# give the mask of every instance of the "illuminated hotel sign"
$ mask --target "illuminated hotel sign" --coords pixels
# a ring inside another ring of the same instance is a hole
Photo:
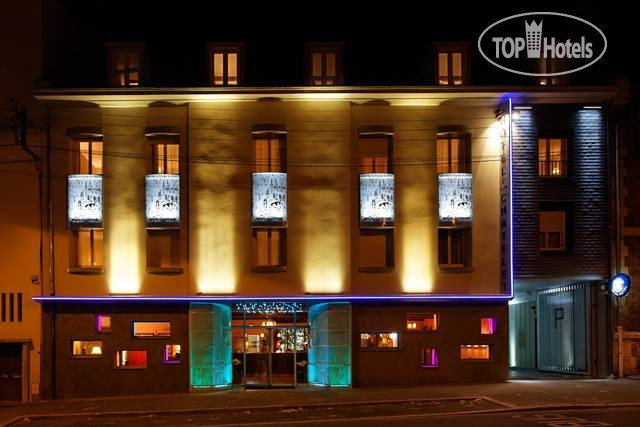
[[[252,221],[253,225],[278,225],[282,226],[286,225],[287,219],[287,173],[265,172],[263,173],[253,173],[252,178],[253,184],[253,194]]]
[[[102,227],[103,207],[102,184],[102,175],[80,174],[68,176],[68,222],[70,227]]]
[[[467,173],[447,173],[438,175],[439,197],[439,221],[440,225],[457,225],[470,224],[472,220],[472,214],[473,210],[472,201],[472,175]]]
[[[394,222],[394,175],[383,173],[374,173],[370,174],[360,174],[360,218],[361,226],[391,226]]]
[[[180,186],[179,175],[167,174],[153,174],[145,176],[146,198],[146,220],[147,226],[178,226],[180,222]]]

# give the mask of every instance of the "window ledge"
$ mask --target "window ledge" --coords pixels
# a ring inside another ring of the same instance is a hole
[[[556,180],[561,179],[559,180],[566,179],[564,180],[569,180],[570,177],[567,175],[538,175],[538,178],[541,179],[546,180],[544,179]]]
[[[104,272],[104,268],[102,267],[69,267],[67,270],[68,273],[73,274],[87,274],[85,275],[103,274]]]
[[[183,272],[183,268],[179,267],[148,267],[147,269],[147,273],[151,274],[166,275],[173,275],[182,274]]]
[[[255,266],[251,268],[251,272],[258,273],[271,273],[284,272],[288,271],[286,266]]]
[[[359,267],[358,271],[362,273],[385,273],[394,271],[394,267],[389,266],[387,267]]]
[[[564,253],[568,251],[566,249],[544,248],[539,248],[540,253],[541,252],[552,253]]]
[[[473,267],[451,267],[439,266],[437,270],[440,273],[468,273],[473,271]]]

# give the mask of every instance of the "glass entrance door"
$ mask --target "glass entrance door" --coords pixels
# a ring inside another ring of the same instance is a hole
[[[234,308],[232,322],[233,383],[250,387],[295,387],[297,383],[307,383],[308,326],[306,312],[301,305],[294,303],[260,303],[256,309],[256,304],[237,304]]]
[[[267,387],[271,385],[271,380],[270,376],[271,368],[271,330],[268,328],[247,328],[244,335],[245,370],[245,384],[249,386],[263,386]]]

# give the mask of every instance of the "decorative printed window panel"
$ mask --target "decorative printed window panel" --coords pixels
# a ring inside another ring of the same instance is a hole
[[[136,337],[171,337],[171,322],[139,321],[133,321],[133,335]]]
[[[253,225],[286,225],[287,219],[287,174],[276,172],[264,172],[262,173],[253,173],[252,177],[253,183],[253,196],[252,219]]]
[[[360,174],[360,218],[361,226],[392,226],[395,220],[394,197],[394,175],[383,173],[374,173],[370,174]]]
[[[178,226],[180,222],[180,179],[179,175],[167,174],[153,174],[145,176],[146,194],[146,220],[147,226]]]
[[[480,344],[476,344],[472,345],[460,345],[460,358],[463,360],[490,360],[491,356],[490,345]]]
[[[439,195],[439,221],[440,225],[462,225],[471,224],[473,210],[472,175],[467,173],[448,173],[438,175]]]
[[[103,210],[102,175],[81,174],[68,176],[68,222],[70,227],[102,227]]]

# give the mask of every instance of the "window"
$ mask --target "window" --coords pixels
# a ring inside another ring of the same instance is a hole
[[[12,292],[7,294],[3,292],[0,297],[1,302],[0,315],[0,321],[5,322],[7,321],[12,322],[16,321],[21,322],[22,320],[22,309],[23,297],[22,292],[14,293]]]
[[[123,369],[147,369],[147,350],[117,350],[115,353],[115,364],[116,368]]]
[[[389,173],[391,169],[391,156],[392,144],[390,138],[361,138],[359,141],[359,158],[360,174],[381,173]]]
[[[471,264],[471,228],[460,229],[442,228],[438,230],[438,263],[439,267],[450,268],[458,268],[469,267]]]
[[[286,266],[286,230],[277,228],[256,228],[254,231],[254,239],[255,267],[282,267]]]
[[[109,56],[109,69],[111,84],[116,87],[136,87],[141,85],[141,67],[142,45],[138,44],[130,44],[124,45],[114,44],[108,46]]]
[[[438,85],[461,85],[465,83],[467,79],[465,75],[466,61],[466,49],[460,48],[437,48],[436,60],[437,80]]]
[[[568,58],[564,58],[540,57],[537,62],[537,73],[542,74],[555,73],[569,70]],[[563,75],[547,76],[537,76],[536,78],[541,86],[546,86],[565,85],[569,83],[569,77],[568,73]]]
[[[80,174],[95,174],[100,175],[103,171],[103,141],[75,141],[74,143],[77,151],[76,154],[76,161],[73,173]]]
[[[547,251],[562,251],[566,249],[565,228],[565,211],[541,211],[539,214],[540,242],[539,244],[540,250]]]
[[[103,230],[99,229],[80,229],[76,230],[71,230],[71,246],[72,250],[71,267],[82,268],[99,268],[103,266]]]
[[[140,321],[133,321],[133,333],[134,337],[167,337],[171,336],[171,322]]]
[[[309,69],[310,69],[309,84],[316,86],[320,86],[337,85],[342,84],[341,61],[341,57],[342,49],[340,44],[328,44],[326,45],[308,45]]]
[[[455,134],[450,136],[439,135],[437,139],[437,173],[471,173],[471,146],[469,136]]]
[[[272,172],[286,172],[285,155],[285,134],[278,134],[269,133],[257,135],[254,139],[254,147],[255,169],[255,173]]]
[[[147,269],[151,270],[156,269],[173,269],[180,268],[180,229],[147,229]]]
[[[394,238],[393,229],[360,229],[359,248],[359,261],[360,271],[384,271],[394,267]]]
[[[491,356],[490,345],[460,345],[460,356],[461,360],[490,360]]]
[[[433,348],[424,348],[420,350],[421,358],[421,368],[434,368],[438,367],[438,357],[437,350]]]
[[[163,363],[170,364],[175,364],[180,363],[181,359],[181,344],[166,344],[164,350],[163,359]]]
[[[438,323],[438,314],[407,314],[407,325],[406,329],[411,332],[430,331],[437,331],[439,326]]]
[[[179,174],[179,144],[172,142],[154,142],[152,145],[152,174]]]
[[[72,357],[86,358],[90,358],[94,357],[97,358],[102,357],[102,341],[97,340],[93,341],[78,340],[74,340],[72,343]]]
[[[361,333],[360,336],[361,348],[366,349],[399,349],[399,337],[397,332],[383,332],[385,333],[377,332],[372,332],[368,333]]]
[[[214,46],[209,46],[210,76],[210,84],[213,86],[237,86],[240,82],[240,57],[242,45],[216,45]]]
[[[496,319],[493,317],[489,317],[487,318],[481,318],[481,334],[484,335],[491,335],[495,334],[496,330]]]
[[[540,138],[538,142],[539,166],[539,176],[544,177],[567,177],[567,140],[563,138]]]
[[[97,315],[96,318],[96,328],[97,332],[101,332],[103,333],[107,332],[111,332],[111,316],[107,315]]]

